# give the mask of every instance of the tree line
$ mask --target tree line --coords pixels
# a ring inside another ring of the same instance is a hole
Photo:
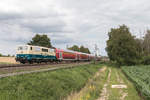
[[[80,46],[74,45],[71,47],[67,48],[67,49],[80,52],[86,53],[90,54],[90,50],[82,45],[83,46],[78,47]]]
[[[147,30],[147,32],[143,38],[138,38],[132,35],[132,33],[130,31],[129,27],[125,26],[127,25],[122,25],[117,28],[111,28],[110,32],[108,32],[108,35],[109,39],[107,41],[107,45],[106,50],[110,60],[117,63],[119,66],[126,65],[145,64],[150,64],[150,34],[150,30]]]
[[[53,45],[52,47],[51,40],[47,35],[43,34],[44,35],[36,34],[32,39],[32,40],[27,43],[28,45],[41,46],[51,48],[55,48]],[[90,55],[90,50],[89,49],[84,47],[85,46],[80,46],[80,47],[76,45],[72,45],[74,46],[67,48],[67,49],[75,51],[77,51],[85,53],[89,53]]]
[[[16,55],[9,55],[11,54],[5,55],[4,55],[1,53],[0,52],[0,57],[14,57]]]

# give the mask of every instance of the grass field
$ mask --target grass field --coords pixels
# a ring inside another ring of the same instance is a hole
[[[122,67],[123,72],[127,75],[127,76],[135,85],[137,89],[144,98],[146,100],[150,100],[150,66],[131,66],[127,67],[126,66]]]
[[[61,70],[43,72],[30,74],[17,76],[9,77],[0,79],[0,99],[3,100],[45,100],[59,100],[64,98],[69,95],[72,91],[79,91],[86,83],[88,79],[92,77],[95,72],[100,68],[100,65],[94,65],[91,64],[87,65],[82,65],[79,67],[67,69],[59,69]]]

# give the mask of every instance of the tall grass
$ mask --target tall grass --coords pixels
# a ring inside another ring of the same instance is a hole
[[[28,74],[24,75],[9,77],[0,79],[0,99],[3,100],[60,100],[64,98],[68,95],[73,91],[79,91],[86,83],[88,79],[92,77],[92,76],[100,67],[100,65],[96,64],[98,65],[89,64],[91,65],[82,65],[78,67],[74,68],[66,69],[62,69],[54,71],[50,71],[37,73]]]

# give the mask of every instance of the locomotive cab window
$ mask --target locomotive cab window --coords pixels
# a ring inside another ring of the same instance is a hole
[[[27,50],[29,48],[26,46],[22,46],[18,47],[18,50]]]
[[[48,49],[46,49],[42,48],[42,52],[48,52]]]

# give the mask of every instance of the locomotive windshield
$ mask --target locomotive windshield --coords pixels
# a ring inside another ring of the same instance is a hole
[[[22,46],[18,47],[18,50],[27,50],[29,48],[26,46]]]

